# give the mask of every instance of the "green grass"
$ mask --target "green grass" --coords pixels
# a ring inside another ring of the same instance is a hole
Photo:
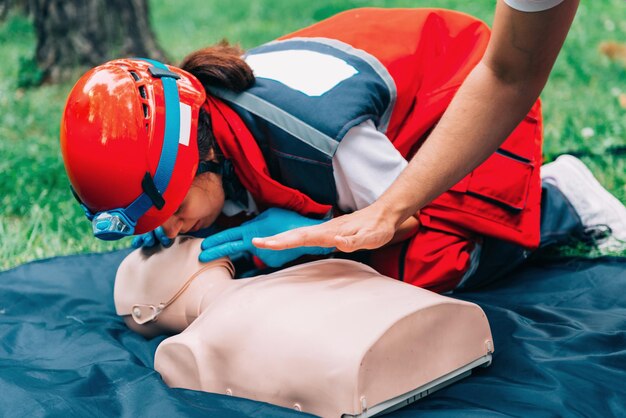
[[[129,246],[129,241],[110,243],[95,240],[90,233],[90,226],[70,194],[58,146],[59,120],[70,84],[18,90],[18,80],[37,72],[27,66],[34,52],[35,38],[31,23],[21,16],[13,15],[0,24],[0,127],[0,249],[0,270],[39,258],[79,252],[102,251]],[[626,146],[626,110],[619,106],[617,96],[626,92],[626,68],[598,54],[597,45],[604,40],[626,41],[626,7],[623,0],[596,0],[582,2],[575,22],[543,95],[545,122],[545,152],[548,160],[564,152],[584,152],[583,158],[604,185],[622,201],[626,203],[626,155],[611,155],[609,150],[617,146]],[[301,0],[249,1],[233,0],[229,2],[196,0],[183,2],[152,0],[152,21],[159,41],[173,61],[178,61],[189,52],[225,38],[246,48],[254,46],[349,8],[366,6],[387,7],[444,7],[469,13],[491,23],[495,1],[429,0],[384,1],[342,0],[319,1]],[[593,136],[586,138],[582,136],[583,128],[592,128]]]

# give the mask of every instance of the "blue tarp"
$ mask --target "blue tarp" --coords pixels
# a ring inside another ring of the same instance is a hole
[[[112,290],[116,268],[128,251],[63,257],[34,262],[0,273],[0,416],[19,417],[57,416],[68,417],[103,416],[301,417],[305,414],[261,403],[215,394],[168,388],[152,368],[154,351],[163,338],[146,340],[130,331],[115,314]],[[509,277],[480,290],[456,296],[477,303],[485,310],[492,327],[496,349],[492,366],[388,416],[399,417],[583,416],[596,417],[626,416],[626,259],[609,258],[593,261],[574,259],[528,266]]]

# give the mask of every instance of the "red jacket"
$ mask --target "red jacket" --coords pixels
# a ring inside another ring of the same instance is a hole
[[[394,146],[408,159],[415,153],[439,119],[462,82],[483,55],[489,39],[489,29],[485,24],[465,14],[437,9],[356,9],[345,12],[281,38],[302,37],[323,37],[336,39],[363,50],[376,57],[388,70],[396,84],[397,98],[387,133]],[[507,240],[529,247],[535,247],[539,243],[540,181],[538,166],[541,162],[542,127],[540,105],[538,101],[529,114],[494,155],[451,189],[422,210],[421,220],[424,226],[452,232],[466,230]],[[261,207],[280,206],[308,215],[324,215],[331,207],[317,203],[299,191],[285,187],[272,179],[255,140],[237,114],[220,100],[210,97],[205,105],[211,116],[217,141],[226,157],[232,159],[238,176]]]

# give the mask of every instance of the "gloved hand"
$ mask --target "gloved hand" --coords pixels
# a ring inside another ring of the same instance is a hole
[[[133,238],[132,244],[131,244],[133,248],[148,247],[152,247],[160,244],[165,247],[169,247],[173,242],[173,240],[167,237],[162,227],[159,227],[154,230],[150,232],[139,235]]]
[[[252,238],[270,236],[296,228],[321,224],[326,220],[311,219],[292,211],[279,208],[270,208],[255,218],[237,227],[225,230],[207,238],[201,244],[202,251],[199,256],[200,262],[207,262],[225,256],[233,255],[243,251],[247,251],[256,256],[268,266],[273,267],[279,267],[304,255],[323,255],[331,253],[335,248],[311,247],[301,247],[284,250],[272,250],[256,248],[252,243]]]

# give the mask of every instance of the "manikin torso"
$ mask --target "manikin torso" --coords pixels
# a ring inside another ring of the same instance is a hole
[[[483,311],[476,305],[446,297],[382,276],[368,266],[347,260],[332,259],[299,265],[267,275],[234,280],[232,266],[226,258],[205,265],[197,261],[200,244],[198,239],[178,238],[172,247],[147,257],[139,250],[134,251],[121,264],[117,274],[114,293],[117,312],[132,329],[148,337],[160,334],[181,333],[163,340],[155,355],[155,367],[168,385],[232,395],[264,401],[324,416],[358,415],[383,402],[408,392],[472,362],[488,357],[493,350],[491,333]]]

